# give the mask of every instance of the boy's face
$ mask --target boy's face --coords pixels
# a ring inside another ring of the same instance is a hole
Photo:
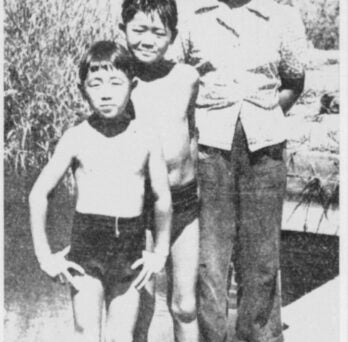
[[[124,72],[111,66],[106,69],[100,66],[96,71],[89,70],[82,90],[92,109],[99,115],[105,118],[113,118],[122,113],[123,113],[129,100],[132,86],[132,83]]]
[[[125,31],[128,47],[139,61],[146,64],[152,64],[162,59],[172,41],[172,33],[170,29],[163,24],[157,12],[147,14],[143,12],[138,12],[131,21],[126,24]]]

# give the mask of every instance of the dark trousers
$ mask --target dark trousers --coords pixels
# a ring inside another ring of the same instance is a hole
[[[238,288],[238,315],[236,329],[237,336],[241,341],[256,342],[283,342],[280,313],[281,301],[280,293],[279,264],[280,233],[283,201],[286,184],[286,165],[283,157],[284,143],[265,148],[252,153],[249,151],[244,131],[239,119],[230,152],[204,146],[200,146],[199,177],[202,204],[200,219],[201,230],[200,235],[200,262],[198,288],[199,310],[199,324],[202,337],[205,342],[218,342],[227,341],[227,299],[230,261],[233,260]]]

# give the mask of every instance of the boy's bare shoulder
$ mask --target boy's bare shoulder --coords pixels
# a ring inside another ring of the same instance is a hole
[[[71,140],[78,139],[80,134],[81,134],[85,131],[86,127],[86,121],[84,121],[74,126],[70,127],[63,133],[62,138],[68,139]]]
[[[137,132],[138,138],[138,139],[142,139],[141,140],[142,145],[146,147],[147,149],[151,149],[154,144],[157,144],[159,138],[159,134],[157,128],[153,125],[153,121],[145,119],[146,118],[137,118],[135,121],[134,128],[135,126],[135,132]]]
[[[190,65],[182,63],[177,63],[173,69],[172,72],[175,76],[175,77],[179,77],[186,82],[187,82],[192,85],[194,85],[198,82],[199,78],[199,74],[197,70],[193,67]]]
[[[75,149],[79,142],[86,139],[85,138],[87,125],[87,121],[83,121],[83,122],[71,127],[70,127],[64,132],[59,141],[60,144],[65,146],[68,148]]]

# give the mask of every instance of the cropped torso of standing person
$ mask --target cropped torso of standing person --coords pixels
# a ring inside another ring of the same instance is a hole
[[[250,150],[252,151],[284,141],[286,137],[283,117],[288,105],[281,108],[279,100],[281,88],[297,88],[301,92],[303,85],[303,62],[305,47],[304,28],[297,11],[288,6],[280,6],[272,1],[253,0],[249,1],[229,1],[230,5],[224,2],[210,0],[202,2],[195,14],[183,27],[181,38],[172,52],[182,60],[195,66],[200,71],[201,81],[196,110],[196,120],[199,131],[199,143],[227,150],[230,150],[237,118],[240,117],[247,137]]]
[[[304,81],[303,57],[306,43],[304,29],[299,15],[294,8],[280,5],[270,0],[235,0],[223,1],[201,1],[194,15],[183,26],[180,39],[171,53],[181,60],[196,67],[200,74],[200,83],[195,115],[199,138],[198,175],[201,198],[200,225],[200,258],[198,295],[199,301],[199,325],[203,342],[226,342],[228,329],[227,310],[227,293],[230,263],[232,259],[238,287],[238,311],[236,327],[236,334],[239,340],[245,342],[283,342],[282,325],[280,316],[281,300],[279,284],[279,245],[282,216],[282,207],[286,185],[286,167],[284,155],[286,137],[285,114],[296,101],[303,89]]]

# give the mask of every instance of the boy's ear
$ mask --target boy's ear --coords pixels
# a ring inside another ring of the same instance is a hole
[[[125,32],[126,29],[126,25],[123,23],[119,23],[119,25],[118,25],[120,30],[123,32]]]
[[[178,30],[176,29],[172,31],[171,43],[173,43],[175,40],[178,34]]]
[[[78,83],[77,86],[80,91],[82,96],[84,100],[87,100],[87,96],[84,86],[80,83]]]
[[[131,90],[134,90],[138,84],[138,78],[136,77],[134,78],[133,79],[131,83]]]

